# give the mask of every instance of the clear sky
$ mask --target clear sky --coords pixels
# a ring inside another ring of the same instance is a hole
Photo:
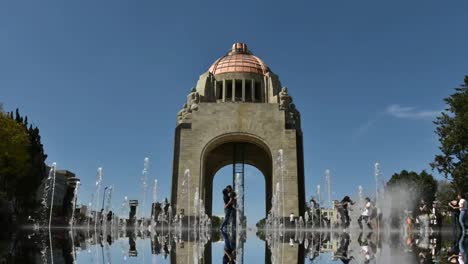
[[[190,90],[203,72],[235,42],[246,42],[251,50],[266,62],[288,88],[302,116],[304,139],[307,196],[314,195],[317,184],[323,184],[324,170],[331,169],[334,198],[356,193],[360,183],[368,194],[373,188],[373,164],[377,161],[381,163],[384,178],[403,169],[420,171],[429,168],[428,164],[437,152],[437,139],[432,122],[436,113],[444,108],[443,98],[450,95],[468,73],[468,2],[460,0],[446,1],[435,0],[413,1],[402,0],[382,1],[247,1],[60,1],[0,1],[0,99],[6,110],[20,109],[40,129],[49,163],[57,162],[59,168],[73,170],[82,181],[81,201],[87,203],[93,191],[97,166],[103,167],[105,185],[115,184],[115,208],[125,197],[141,199],[140,177],[145,156],[150,158],[150,179],[159,178],[161,197],[169,196],[176,116]],[[252,224],[264,214],[264,192],[255,190],[265,182],[256,169],[248,169],[247,212]],[[229,168],[215,178],[215,198],[220,194],[220,189],[229,179]],[[215,202],[214,213],[221,212]]]

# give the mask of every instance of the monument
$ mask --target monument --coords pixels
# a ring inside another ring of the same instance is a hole
[[[227,54],[215,61],[208,70],[200,76],[196,85],[189,93],[186,101],[177,116],[177,125],[175,131],[171,202],[176,208],[177,212],[183,210],[190,216],[194,215],[193,203],[195,191],[198,187],[200,197],[205,203],[207,215],[211,215],[212,207],[213,179],[218,170],[227,165],[233,165],[233,176],[244,177],[244,168],[246,164],[256,167],[265,176],[266,211],[270,211],[272,194],[277,184],[281,182],[284,201],[283,218],[292,214],[303,215],[305,206],[305,194],[303,152],[303,137],[301,129],[300,114],[295,106],[287,88],[281,86],[279,79],[264,62],[250,52],[245,43],[235,43]],[[281,149],[284,159],[283,170],[278,170],[277,157]],[[188,169],[190,180],[186,181]]]

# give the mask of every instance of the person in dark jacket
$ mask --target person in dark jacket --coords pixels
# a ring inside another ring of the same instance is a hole
[[[224,230],[230,220],[234,223],[235,213],[236,197],[231,185],[228,185],[223,191],[223,197],[224,205],[225,217],[223,222],[221,226],[221,230]]]
[[[349,209],[349,205],[353,205],[354,203],[350,198],[349,196],[345,196],[338,205],[338,212],[340,213],[340,217],[343,228],[348,228],[350,224]]]

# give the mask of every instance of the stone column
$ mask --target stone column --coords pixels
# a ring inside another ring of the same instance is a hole
[[[246,101],[245,94],[245,79],[242,79],[242,102],[245,102]]]
[[[223,80],[222,87],[222,91],[223,89],[222,94],[222,102],[225,102],[226,100],[226,80]]]
[[[262,87],[262,83],[266,83],[264,82],[260,82],[260,87],[256,88],[259,89],[260,89],[260,99],[263,104],[266,100],[266,96],[264,87]]]
[[[252,102],[255,102],[255,80],[252,80],[251,83],[251,92]]]
[[[217,83],[216,79],[214,82],[214,102],[216,102],[218,98]]]
[[[233,79],[232,82],[232,102],[235,102],[235,79]]]

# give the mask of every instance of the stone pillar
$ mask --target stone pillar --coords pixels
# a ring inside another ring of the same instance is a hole
[[[252,102],[255,102],[255,80],[252,80],[251,83],[251,92]]]
[[[256,88],[259,89],[260,89],[260,102],[266,103],[264,102],[267,100],[262,98],[266,98],[266,95],[264,87],[262,87],[262,83],[266,83],[264,82],[260,82],[260,87]]]
[[[223,80],[222,87],[223,92],[222,93],[222,102],[225,102],[226,100],[226,80]]]
[[[242,102],[243,102],[247,101],[244,99],[246,99],[245,96],[245,79],[242,79]]]
[[[235,79],[233,79],[232,82],[232,102],[235,102]]]
[[[215,81],[214,79],[214,102],[216,102],[218,98],[217,83],[216,79]]]

